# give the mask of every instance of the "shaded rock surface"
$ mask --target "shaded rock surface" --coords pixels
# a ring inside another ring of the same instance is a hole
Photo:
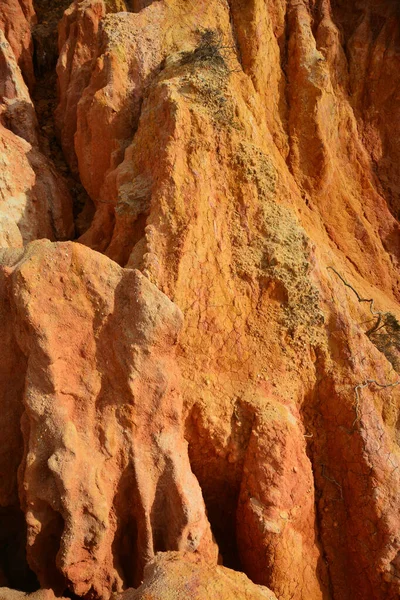
[[[21,48],[3,26],[0,60],[2,171],[0,230],[2,272],[0,306],[3,316],[0,372],[1,428],[1,506],[6,510],[21,510],[27,521],[27,562],[42,586],[96,600],[141,584],[143,569],[158,551],[181,551],[181,555],[158,557],[149,569],[143,587],[125,594],[130,598],[175,598],[185,579],[200,599],[202,581],[217,595],[264,594],[245,579],[215,566],[217,560],[271,589],[279,600],[394,600],[400,596],[399,477],[400,370],[399,167],[400,12],[396,0],[254,0],[160,1],[75,0],[65,12],[43,0],[36,2],[41,29],[35,28],[40,57],[39,78],[54,77],[56,45],[47,63],[45,40],[59,18],[58,99],[55,122],[71,176],[82,183],[94,207],[76,219],[79,243],[22,245],[37,238],[64,239],[73,237],[70,199],[62,178],[44,149],[38,107],[30,98]],[[7,0],[0,19],[5,24],[13,4]],[[184,553],[200,553],[210,567]],[[14,26],[25,30],[32,15]]]
[[[0,237],[2,246],[15,247],[36,239],[44,237],[54,240],[59,239],[68,239],[73,235],[74,227],[72,211],[72,200],[63,177],[56,170],[54,165],[41,151],[39,140],[39,129],[34,106],[11,45],[0,27],[0,162],[1,166],[0,177]]]

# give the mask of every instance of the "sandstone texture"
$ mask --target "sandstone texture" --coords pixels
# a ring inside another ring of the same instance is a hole
[[[54,594],[51,590],[39,590],[30,594],[22,592],[7,588],[0,588],[0,600],[55,600],[56,596]]]
[[[397,0],[113,0],[37,1],[30,5],[7,0],[0,8],[0,306],[2,334],[0,344],[0,518],[5,530],[0,539],[0,584],[27,593],[38,590],[86,599],[275,598],[279,600],[394,600],[400,597],[400,226],[400,113],[400,12]],[[57,94],[44,110],[37,87],[57,77]],[[34,39],[36,92],[28,69]],[[84,187],[88,200],[80,201],[78,186]]]
[[[27,558],[41,585],[61,594],[68,589],[79,595],[107,596],[141,580],[144,565],[160,550],[198,551],[213,563],[217,561],[217,548],[212,538],[199,485],[191,471],[183,430],[177,370],[173,352],[182,321],[181,311],[138,271],[121,269],[117,264],[79,244],[42,241],[31,244],[13,268],[7,267],[8,296],[14,308],[15,338],[26,366],[24,389],[19,399],[23,406],[22,426],[24,452],[19,470],[19,496],[27,521]],[[21,412],[18,400],[14,399],[10,412]]]
[[[211,598],[218,598],[222,600],[234,600],[238,598],[245,600],[276,600],[276,596],[265,587],[255,585],[243,574],[218,566],[213,567],[203,561],[197,554],[170,553],[159,553],[154,560],[149,563],[145,570],[145,582],[136,590],[129,590],[119,596],[119,600],[185,600],[189,597],[195,600],[207,600]]]
[[[53,163],[42,153],[39,138],[39,129],[34,106],[11,45],[0,28],[0,220],[0,237],[1,245],[11,247],[20,246],[38,238],[59,239],[68,239],[73,235],[74,227],[72,209],[72,201],[66,184],[61,175],[57,172]]]
[[[31,28],[35,24],[36,18],[32,0],[3,0],[0,13],[0,28],[9,42],[14,53],[19,66],[29,87],[33,87],[35,80],[33,66],[33,52],[32,33]]]

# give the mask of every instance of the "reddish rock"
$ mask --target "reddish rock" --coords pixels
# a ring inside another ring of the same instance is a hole
[[[344,2],[333,7],[333,15],[347,39],[348,74],[347,79],[365,146],[371,158],[374,169],[378,175],[383,194],[397,219],[400,217],[400,178],[398,138],[400,117],[397,97],[399,92],[400,44],[400,34],[398,25],[399,17],[398,7],[395,2],[379,1],[359,5],[359,16],[356,20]]]
[[[178,387],[179,377],[173,353],[182,320],[180,310],[137,271],[123,270],[110,260],[78,244],[53,244],[44,241],[31,244],[12,272],[10,296],[14,305],[18,342],[27,360],[22,425],[25,453],[19,473],[20,496],[28,527],[27,559],[43,587],[51,587],[59,595],[68,589],[81,596],[88,594],[101,598],[140,582],[144,565],[160,550],[197,551],[213,564],[217,558],[217,548],[212,540],[199,485],[191,471],[181,421],[181,403]]]
[[[32,58],[33,48],[31,32],[31,28],[36,19],[34,10],[32,0],[3,0],[0,12],[0,29],[4,32],[5,36],[10,44],[26,82],[31,89],[34,83],[34,75]]]
[[[343,86],[348,74],[344,47],[349,31],[337,28],[337,3],[324,2],[315,13],[307,3],[232,3],[231,14],[222,2],[207,3],[210,12],[203,16],[202,27],[222,31],[226,38],[215,37],[210,49],[196,30],[195,8],[189,8],[193,29],[182,4],[156,3],[138,15],[114,15],[104,21],[104,31],[114,24],[78,110],[78,133],[75,140],[83,181],[95,200],[101,200],[92,228],[82,239],[119,262],[140,269],[181,307],[186,317],[178,355],[184,378],[184,393],[191,460],[203,490],[212,525],[223,547],[225,535],[238,543],[237,555],[228,559],[242,565],[254,580],[267,584],[283,598],[329,597],[329,584],[339,598],[363,597],[395,598],[398,590],[394,573],[398,541],[393,528],[374,517],[374,534],[358,521],[360,487],[348,468],[347,447],[362,466],[366,459],[353,431],[355,388],[371,374],[380,381],[394,381],[390,363],[352,321],[362,322],[356,298],[342,296],[341,307],[331,305],[331,295],[343,293],[343,284],[325,269],[333,265],[347,276],[364,297],[375,297],[381,308],[396,313],[399,294],[399,225],[393,217],[370,159],[371,150],[362,133],[361,115],[353,110],[353,93]],[[157,10],[163,20],[159,30],[168,32],[160,48],[167,56],[160,73],[154,72],[143,95],[137,131],[131,131],[118,99],[135,98],[125,75],[127,60],[143,64],[145,41],[136,51],[124,23],[141,24],[140,34],[152,39],[151,17]],[[338,403],[344,414],[343,439],[325,422],[315,431],[321,380],[328,370],[348,387]],[[369,498],[366,513],[379,514],[382,501],[389,522],[397,501],[389,500],[397,484],[386,472],[387,483],[382,499]],[[346,319],[345,336],[358,352],[337,354],[334,321]],[[396,444],[396,431],[389,423],[381,424],[383,448]],[[287,415],[283,432],[271,416],[271,406]],[[125,134],[134,138],[123,154],[112,154]],[[343,512],[335,504],[336,520],[329,520],[331,502],[345,504]],[[387,84],[395,98],[399,78],[393,76]],[[386,145],[387,164],[397,159],[390,146]],[[375,476],[370,470],[365,485],[372,490]],[[397,390],[393,387],[390,397],[397,407]],[[235,526],[238,501],[237,529],[232,538],[228,532]],[[314,511],[313,486],[317,496],[317,515]],[[240,48],[236,54],[232,25]],[[123,122],[122,134],[112,123]],[[365,357],[356,369],[352,361]],[[374,15],[375,4],[371,2],[368,9]],[[349,536],[334,534],[349,529]],[[377,434],[371,428],[371,444]]]
[[[60,53],[57,66],[59,102],[56,112],[56,121],[60,134],[64,154],[73,171],[77,172],[77,164],[74,146],[74,137],[76,130],[76,117],[77,105],[83,92],[90,80],[93,64],[96,57],[98,29],[100,21],[106,14],[106,8],[103,0],[89,0],[85,2],[74,2],[65,12],[59,26],[59,47]]]
[[[14,133],[34,146],[38,146],[38,126],[34,106],[29,94],[28,89],[23,79],[22,74],[10,45],[0,28],[0,120],[3,125]]]
[[[155,3],[137,15],[126,13],[110,15],[102,22],[102,35],[98,42],[98,57],[94,65],[89,84],[84,91],[77,107],[77,129],[75,139],[75,146],[82,182],[92,199],[113,203],[115,199],[102,189],[107,173],[112,172],[123,159],[125,149],[130,143],[138,123],[143,92],[153,73],[160,69],[160,65],[165,54],[162,50],[162,38],[159,32],[164,30],[164,18],[165,8],[163,3]]]
[[[11,315],[11,307],[7,292],[6,281],[4,270],[9,262],[17,261],[23,250],[7,251],[8,256],[4,256],[5,251],[1,249],[1,263],[3,268],[0,274],[0,321],[1,325],[0,346],[0,400],[2,408],[0,415],[0,507],[18,506],[17,471],[23,455],[23,445],[20,427],[20,421],[23,410],[22,398],[26,369],[26,361],[15,340]]]
[[[56,119],[64,153],[72,170],[77,173],[77,160],[74,145],[74,138],[77,128],[77,108],[85,89],[89,84],[100,49],[103,44],[103,34],[99,30],[100,23],[107,14],[127,10],[127,6],[124,0],[81,0],[73,2],[65,12],[59,26],[59,57],[57,66],[59,102],[56,112]]]
[[[212,598],[218,598],[222,600],[234,600],[238,598],[245,600],[277,600],[275,595],[267,588],[255,585],[243,574],[218,566],[211,566],[197,555],[192,554],[170,553],[159,553],[149,564],[145,569],[144,582],[136,591],[130,589],[120,596],[119,600],[173,600],[190,596],[194,600],[208,600]]]
[[[74,228],[72,212],[72,200],[65,182],[52,163],[39,150],[38,125],[34,107],[22,75],[10,46],[0,29],[0,167],[0,240],[2,246],[18,246],[38,238],[46,237],[53,240],[70,238],[73,234]]]
[[[0,384],[6,387],[10,370],[14,396],[2,391],[13,433],[2,432],[4,449],[16,454],[1,490],[4,506],[16,506],[15,481],[22,450],[18,426],[23,379],[25,383],[23,429],[26,456],[20,468],[20,498],[28,523],[28,558],[43,584],[95,599],[140,583],[143,568],[158,550],[195,550],[215,561],[215,551],[198,482],[224,565],[246,572],[256,584],[266,585],[282,600],[394,600],[400,596],[398,516],[400,507],[399,455],[399,318],[400,274],[398,117],[399,61],[399,13],[394,0],[252,1],[232,0],[108,3],[86,0],[72,4],[60,25],[60,101],[57,116],[63,147],[72,168],[79,174],[97,209],[92,225],[79,241],[107,255],[108,259],[78,245],[33,244],[23,257],[14,251],[4,272],[3,312],[13,311],[13,323],[3,323],[5,346],[12,349],[0,370]],[[29,206],[33,177],[25,164],[15,169],[16,156],[30,156],[26,113],[11,110],[21,98],[31,107],[12,59],[2,55],[3,135],[7,170],[1,172],[6,209],[0,217],[2,244],[16,245],[47,233],[42,216],[23,220],[21,206]],[[197,595],[202,581],[212,581],[211,595],[261,593],[259,588],[212,565],[204,568],[183,555],[158,558],[141,590],[125,592],[129,597],[168,598],[186,582]],[[180,368],[183,409],[175,388]],[[241,581],[230,588],[225,577]],[[140,291],[144,302],[134,305]],[[190,469],[184,435],[189,443]]]
[[[0,147],[1,151],[0,164],[0,221],[2,244],[17,246],[35,239],[46,237],[53,240],[58,239],[68,239],[73,234],[72,201],[63,178],[56,172],[54,166],[36,149],[23,139],[0,125]]]
[[[40,590],[36,592],[30,593],[26,593],[7,588],[0,588],[0,600],[54,600],[57,598],[51,590]]]
[[[244,570],[254,582],[270,585],[279,598],[289,598],[296,594],[303,598],[321,598],[320,585],[315,577],[316,566],[320,555],[315,529],[315,498],[312,472],[305,452],[306,442],[299,421],[295,417],[296,408],[279,401],[272,392],[270,399],[260,391],[259,397],[248,399],[255,408],[254,420],[245,458],[237,514],[237,540]],[[320,582],[326,580],[326,566],[321,564],[317,568]]]

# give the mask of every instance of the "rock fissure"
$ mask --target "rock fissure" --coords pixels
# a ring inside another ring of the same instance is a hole
[[[60,144],[55,118],[55,111],[57,104],[57,82],[56,65],[59,57],[58,42],[58,26],[64,12],[70,4],[69,0],[65,1],[49,2],[45,0],[37,0],[33,3],[37,18],[37,22],[33,28],[32,34],[33,40],[33,63],[36,80],[32,98],[39,125],[39,142],[41,150],[54,165],[57,170],[65,180],[72,198],[75,229],[72,239],[79,237],[89,226],[94,213],[93,203],[81,184],[79,176],[73,175],[68,165]]]

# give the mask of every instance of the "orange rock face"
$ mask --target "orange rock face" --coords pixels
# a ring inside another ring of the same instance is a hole
[[[8,41],[14,53],[19,66],[29,87],[33,88],[34,82],[34,77],[32,57],[33,51],[31,28],[35,21],[35,13],[32,0],[3,0],[0,13],[0,27]]]
[[[0,240],[3,247],[15,247],[42,237],[53,239],[69,239],[73,234],[74,228],[72,212],[72,201],[65,182],[52,163],[43,154],[39,146],[38,125],[34,106],[11,47],[0,28],[0,159],[1,163],[0,180]]]
[[[54,594],[51,590],[39,590],[30,594],[6,588],[0,588],[0,600],[55,600],[56,596]]]
[[[72,202],[64,180],[55,170],[53,166],[38,149],[32,146],[22,138],[14,134],[0,124],[0,141],[1,155],[0,159],[2,167],[0,174],[0,238],[2,246],[15,247],[38,238],[46,237],[53,240],[58,239],[68,239],[73,233]]]
[[[27,520],[27,560],[44,588],[52,588],[59,594],[68,589],[79,595],[94,594],[98,597],[105,597],[141,580],[144,565],[159,550],[189,550],[199,552],[212,562],[217,562],[217,548],[212,540],[199,485],[191,471],[181,421],[181,406],[176,365],[172,353],[182,321],[181,311],[137,271],[124,271],[110,260],[79,245],[38,242],[30,246],[9,275],[9,292],[17,323],[16,338],[26,362],[22,425],[25,452],[19,472],[20,497]]]
[[[159,553],[154,560],[149,563],[145,570],[145,581],[136,591],[130,590],[118,597],[122,600],[174,600],[179,597],[188,597],[188,595],[195,600],[207,600],[211,598],[218,598],[222,600],[234,600],[238,598],[245,600],[276,600],[276,596],[271,591],[264,587],[255,585],[244,575],[219,566],[211,566],[202,560],[199,556],[192,554],[180,554],[179,553]]]
[[[96,52],[96,43],[100,21],[106,15],[106,7],[104,1],[100,0],[96,2],[84,2],[74,3],[65,11],[63,19],[60,23],[59,40],[60,54],[57,67],[60,102],[56,112],[56,118],[61,137],[64,153],[73,171],[77,171],[76,158],[74,147],[74,137],[76,130],[76,116],[77,106],[83,91],[89,82]]]
[[[56,122],[64,155],[75,178],[79,177],[97,210],[89,227],[77,242],[23,244],[44,236],[52,240],[72,238],[71,202],[63,179],[41,152],[35,108],[19,69],[20,53],[5,30],[0,47],[0,141],[4,148],[0,178],[0,233],[2,270],[0,311],[13,317],[2,321],[0,384],[2,430],[0,434],[1,507],[24,513],[27,524],[27,561],[43,587],[93,600],[124,592],[123,600],[186,597],[275,597],[281,600],[396,600],[400,595],[399,479],[400,355],[400,293],[399,164],[400,14],[396,0],[253,0],[145,1],[75,0],[60,20]],[[0,566],[8,587],[10,578],[0,547]],[[215,566],[218,561],[250,578]]]

